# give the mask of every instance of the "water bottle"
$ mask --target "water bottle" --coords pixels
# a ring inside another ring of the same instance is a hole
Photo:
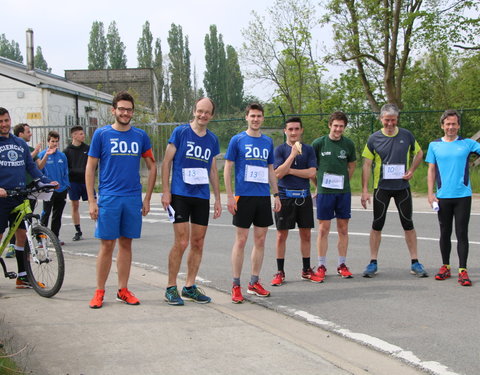
[[[440,209],[437,201],[434,201],[432,204],[432,208],[434,212],[438,212],[439,210]]]

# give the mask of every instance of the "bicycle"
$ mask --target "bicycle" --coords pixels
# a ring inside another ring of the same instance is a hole
[[[63,284],[65,267],[63,252],[57,236],[48,228],[43,226],[39,223],[40,216],[32,212],[30,205],[29,196],[38,196],[38,194],[52,191],[56,186],[45,183],[44,185],[30,188],[11,190],[7,191],[8,196],[17,196],[24,197],[23,202],[14,208],[10,214],[16,214],[15,221],[2,241],[0,245],[0,261],[6,278],[13,279],[17,277],[17,273],[8,271],[2,256],[9,243],[22,221],[24,222],[26,229],[26,240],[23,255],[28,280],[32,287],[40,296],[49,298],[57,294]]]

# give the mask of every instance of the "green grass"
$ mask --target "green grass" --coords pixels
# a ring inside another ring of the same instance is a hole
[[[20,370],[19,370],[17,366],[13,360],[5,354],[4,348],[0,347],[0,375],[20,375],[25,374]]]

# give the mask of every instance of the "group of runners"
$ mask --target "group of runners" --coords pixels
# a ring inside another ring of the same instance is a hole
[[[350,182],[356,166],[356,153],[354,143],[344,135],[349,120],[343,112],[333,112],[328,121],[329,133],[316,139],[309,145],[302,142],[303,127],[301,117],[291,117],[285,123],[284,132],[287,141],[275,148],[272,139],[261,132],[264,116],[263,106],[254,102],[246,107],[247,129],[231,138],[225,154],[224,179],[227,198],[227,207],[236,230],[231,254],[232,274],[232,303],[244,302],[240,278],[250,229],[253,224],[253,244],[250,275],[246,292],[261,297],[271,295],[260,281],[267,231],[275,221],[277,229],[276,248],[277,271],[269,284],[278,288],[285,282],[286,241],[290,230],[298,226],[302,262],[301,279],[322,284],[327,272],[328,238],[332,220],[336,218],[338,258],[336,273],[346,279],[354,277],[347,266],[348,226],[351,215],[351,195]],[[95,235],[100,241],[96,275],[97,286],[89,307],[102,308],[114,250],[118,239],[117,269],[118,273],[117,300],[136,306],[141,302],[128,288],[132,254],[132,240],[141,236],[142,216],[148,215],[157,172],[150,140],[146,133],[130,124],[134,111],[134,99],[126,92],[120,92],[114,97],[111,110],[115,122],[97,130],[93,135],[90,147],[77,144],[78,152],[88,153],[83,186],[88,196],[90,217],[96,221]],[[215,104],[210,98],[200,98],[194,105],[192,122],[175,128],[168,141],[162,166],[162,204],[173,223],[174,241],[168,256],[168,282],[164,300],[171,305],[183,305],[185,299],[206,304],[212,300],[195,284],[201,261],[210,212],[210,184],[214,195],[213,219],[222,215],[219,180],[216,159],[220,152],[219,139],[207,127],[215,112]],[[418,259],[417,238],[412,219],[412,199],[409,182],[423,159],[423,152],[411,132],[398,126],[399,110],[394,104],[386,104],[381,109],[379,118],[383,128],[369,136],[363,154],[361,205],[365,208],[373,201],[373,220],[370,236],[370,261],[363,273],[363,277],[373,277],[378,269],[377,259],[387,210],[392,196],[398,210],[411,260],[410,272],[419,277],[429,276]],[[458,242],[459,269],[458,282],[464,286],[472,285],[467,273],[468,231],[472,193],[469,176],[469,154],[480,153],[480,146],[476,141],[459,137],[460,117],[456,111],[450,110],[441,115],[440,124],[445,136],[430,143],[426,158],[428,165],[428,201],[432,206],[438,204],[442,265],[435,277],[438,281],[451,277],[450,255],[453,218]],[[11,203],[6,197],[6,190],[26,184],[19,176],[27,171],[37,179],[41,176],[25,144],[14,139],[16,146],[12,146],[9,112],[0,108],[0,161],[24,160],[13,170],[4,166],[0,169],[6,183],[0,189],[0,233],[8,226]],[[311,231],[314,226],[314,203],[316,208],[319,231],[317,239],[318,264],[312,267],[311,256]],[[183,256],[187,249],[187,276],[181,292],[177,289],[177,279]],[[139,172],[141,157],[145,160],[148,171],[146,192],[143,198]],[[81,238],[78,213],[78,199],[73,205],[77,239]],[[21,232],[15,248],[21,251],[25,239]],[[94,188],[98,168],[98,201]],[[373,195],[369,191],[369,182],[373,171]],[[311,193],[311,183],[316,190]]]

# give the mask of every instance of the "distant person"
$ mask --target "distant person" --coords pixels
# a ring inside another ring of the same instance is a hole
[[[380,118],[383,128],[372,134],[369,138],[362,154],[364,161],[362,172],[362,187],[361,204],[366,209],[371,197],[367,189],[373,164],[374,185],[373,204],[373,218],[372,229],[370,233],[370,251],[371,259],[362,276],[369,278],[374,276],[377,272],[377,258],[381,240],[381,236],[391,198],[393,197],[399,214],[400,221],[405,233],[405,240],[411,257],[411,273],[419,277],[429,276],[422,265],[418,260],[417,249],[417,237],[412,218],[413,211],[412,204],[412,199],[409,182],[418,166],[422,161],[423,153],[419,145],[410,131],[397,127],[400,113],[398,107],[394,104],[385,104],[380,110]],[[410,164],[410,156],[413,155],[413,159]]]
[[[88,157],[89,145],[85,144],[85,134],[83,128],[80,126],[73,126],[70,130],[72,141],[63,151],[67,158],[68,164],[70,187],[68,193],[72,206],[72,219],[75,229],[75,234],[72,240],[74,241],[78,241],[82,239],[82,234],[80,223],[79,203],[80,198],[84,201],[88,201],[88,197],[86,189],[85,178],[85,173]]]
[[[439,243],[443,264],[435,276],[435,280],[444,280],[451,277],[450,255],[452,246],[451,237],[453,226],[453,221],[455,217],[455,230],[457,242],[457,252],[459,260],[458,283],[463,286],[472,286],[467,270],[467,262],[469,250],[468,228],[471,210],[472,194],[469,175],[469,157],[472,152],[480,155],[480,144],[472,139],[466,139],[458,135],[460,128],[460,115],[455,110],[447,110],[442,115],[440,121],[445,136],[430,143],[426,158],[428,165],[428,201],[430,205],[438,204],[438,218],[440,229],[440,239]],[[434,191],[434,185],[436,185],[436,195]]]
[[[16,214],[11,215],[10,211],[23,202],[24,198],[19,196],[8,196],[7,190],[26,189],[26,176],[27,172],[33,179],[47,183],[52,182],[43,175],[36,165],[31,156],[29,148],[24,140],[10,133],[11,127],[11,119],[7,109],[0,107],[0,241],[3,236],[5,229],[14,223],[16,219]],[[26,238],[26,229],[23,220],[15,234],[16,238],[15,249],[17,253],[16,259],[18,269],[16,283],[16,289],[22,289],[31,288],[32,286],[28,280],[24,263],[23,254]]]
[[[281,286],[285,280],[285,273],[284,268],[286,248],[286,243],[290,229],[294,229],[296,224],[298,224],[300,240],[300,251],[302,259],[301,279],[315,282],[323,282],[321,278],[315,274],[310,265],[311,247],[311,230],[314,226],[313,204],[310,189],[310,179],[315,176],[317,163],[313,148],[309,145],[302,143],[303,126],[300,117],[291,117],[285,121],[284,133],[286,137],[286,142],[276,147],[274,151],[274,166],[275,174],[278,179],[278,187],[281,204],[281,210],[275,213],[275,220],[277,229],[276,252],[277,271],[271,282],[271,286]]]
[[[328,248],[328,239],[332,219],[336,218],[336,224],[338,235],[337,249],[338,253],[337,274],[343,278],[353,278],[352,273],[346,265],[346,261],[349,238],[348,231],[348,226],[351,215],[351,197],[350,182],[356,166],[356,154],[354,143],[348,138],[343,135],[348,123],[348,117],[342,112],[334,112],[329,119],[329,134],[316,139],[312,144],[318,163],[318,170],[316,179],[317,193],[317,218],[319,222],[319,234],[317,242],[318,258],[319,262],[317,272],[318,276],[324,279],[326,272],[326,256]]]
[[[118,238],[119,248],[117,258],[118,284],[117,300],[130,305],[139,305],[140,301],[133,293],[128,290],[128,283],[132,259],[132,238],[141,238],[142,216],[147,215],[150,210],[150,202],[156,179],[156,167],[149,137],[144,131],[130,125],[134,110],[134,99],[129,93],[121,91],[113,99],[111,112],[115,119],[115,123],[97,129],[93,135],[90,147],[86,169],[86,184],[88,195],[90,217],[97,221],[96,225],[95,236],[100,239],[100,249],[98,254],[96,267],[97,288],[89,306],[95,309],[102,307],[105,291],[105,285],[111,268],[113,252]],[[149,172],[146,193],[142,203],[142,186],[140,180],[140,161],[143,157]],[[95,172],[99,165],[98,203],[95,195],[94,189],[95,181]]]
[[[270,292],[265,290],[259,279],[264,256],[265,242],[268,227],[273,224],[270,189],[274,196],[274,212],[280,211],[281,206],[275,173],[273,168],[274,158],[274,151],[273,142],[271,138],[261,133],[260,129],[264,119],[264,110],[260,104],[252,103],[246,109],[247,130],[236,135],[230,140],[225,156],[224,178],[226,191],[228,199],[227,208],[233,216],[233,224],[236,228],[236,234],[232,252],[232,266],[233,276],[232,303],[242,303],[244,299],[241,291],[240,280],[244,257],[244,251],[248,237],[250,225],[254,226],[253,240],[254,244],[251,256],[251,275],[247,293],[256,295],[260,297],[268,297]],[[232,189],[232,169],[235,165],[235,196]]]
[[[59,182],[60,187],[54,191],[49,201],[43,201],[43,210],[41,216],[41,224],[47,227],[51,213],[52,215],[51,230],[56,235],[62,246],[64,242],[60,240],[60,231],[62,223],[62,215],[66,202],[67,192],[70,185],[68,177],[68,168],[67,159],[64,153],[58,150],[59,142],[59,133],[55,131],[50,131],[47,136],[48,148],[39,153],[37,162],[39,167],[46,176],[51,179]]]
[[[25,123],[21,123],[14,126],[13,130],[13,134],[18,137],[22,138],[26,143],[29,143],[31,139],[32,133],[29,125]],[[16,241],[15,234],[11,239],[6,254],[5,258],[12,258],[16,255],[14,246]],[[35,148],[28,146],[33,160],[35,160],[41,148],[41,144],[37,144]],[[33,184],[32,178],[27,172],[26,177],[26,181],[27,187],[31,187]],[[36,203],[36,199],[30,199],[30,203],[32,211],[35,209]]]
[[[174,243],[169,253],[168,270],[168,282],[165,294],[165,300],[171,305],[184,305],[183,298],[199,303],[207,303],[211,301],[195,284],[202,257],[205,236],[207,231],[210,209],[210,194],[209,183],[211,183],[215,198],[213,219],[219,218],[222,212],[216,156],[220,151],[218,137],[206,128],[214,114],[215,108],[214,103],[208,97],[197,100],[193,109],[193,119],[190,123],[176,127],[170,137],[162,165],[162,184],[163,188],[162,203],[165,210],[174,210],[174,217],[173,226],[175,237]],[[186,281],[180,296],[177,287],[177,278],[183,255],[190,243],[190,249],[187,262],[187,274]],[[172,174],[172,180],[170,185],[170,170]]]

